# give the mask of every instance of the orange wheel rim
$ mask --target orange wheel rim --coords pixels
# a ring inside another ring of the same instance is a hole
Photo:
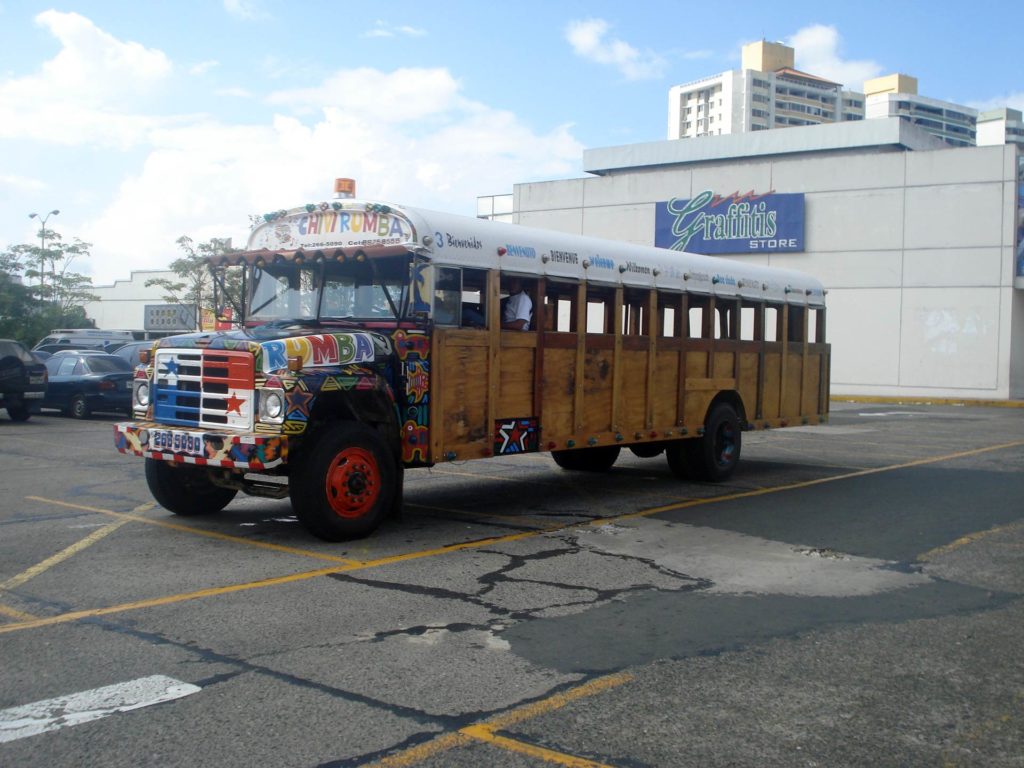
[[[340,451],[334,458],[327,471],[325,486],[328,501],[333,511],[341,518],[359,518],[370,512],[379,498],[381,491],[381,477],[377,460],[370,451],[356,446]]]

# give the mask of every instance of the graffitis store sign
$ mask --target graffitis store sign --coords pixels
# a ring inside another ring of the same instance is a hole
[[[723,254],[777,252],[802,252],[804,248],[804,195],[768,193],[759,196],[752,192],[722,196],[706,190],[691,199],[674,199],[656,204],[655,246],[704,254]]]

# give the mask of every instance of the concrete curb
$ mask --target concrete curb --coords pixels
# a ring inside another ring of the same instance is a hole
[[[841,402],[875,404],[922,405],[937,405],[971,407],[1024,408],[1024,400],[1009,400],[958,398],[899,397],[879,396],[833,395],[829,398],[831,402]]]

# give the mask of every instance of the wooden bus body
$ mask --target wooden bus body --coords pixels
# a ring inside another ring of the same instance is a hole
[[[118,450],[147,457],[147,476],[159,501],[176,512],[187,507],[187,498],[171,498],[186,464],[222,491],[237,490],[264,495],[290,493],[302,521],[321,537],[335,540],[369,533],[399,498],[403,467],[548,451],[567,470],[609,469],[623,447],[643,457],[665,453],[670,467],[680,475],[717,481],[730,475],[739,459],[742,431],[824,422],[829,408],[829,347],[825,340],[825,292],[818,280],[796,271],[380,203],[340,200],[267,214],[243,251],[217,258],[213,268],[244,267],[248,292],[244,331],[162,339],[136,381],[136,422],[116,427]],[[247,355],[222,404],[204,390],[194,419],[177,373],[197,348],[205,355]],[[509,329],[501,318],[510,289],[524,292],[533,306],[528,329]],[[252,470],[289,479],[278,491],[245,479]],[[197,455],[210,441],[222,451]]]

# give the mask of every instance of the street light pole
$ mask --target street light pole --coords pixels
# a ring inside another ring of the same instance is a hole
[[[40,301],[44,302],[44,283],[46,251],[45,243],[47,238],[47,234],[46,225],[50,217],[54,215],[59,215],[60,211],[57,208],[43,215],[34,212],[29,214],[29,218],[38,218],[41,220],[40,239],[41,243],[40,254],[40,274],[39,279],[40,297]]]

